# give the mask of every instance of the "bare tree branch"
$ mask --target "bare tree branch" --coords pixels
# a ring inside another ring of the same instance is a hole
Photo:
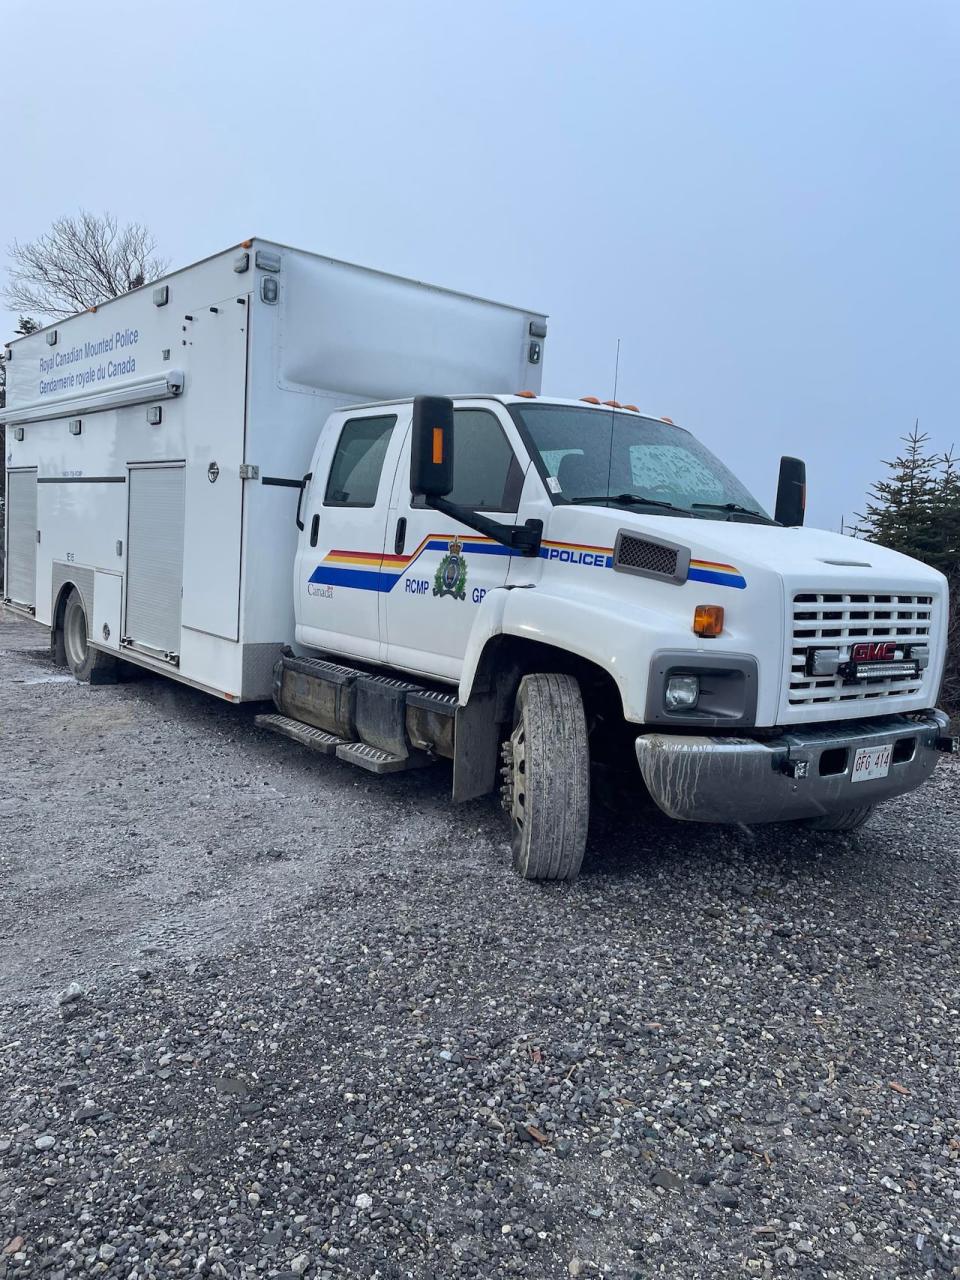
[[[155,238],[143,224],[129,223],[121,227],[113,214],[96,215],[82,209],[77,216],[57,218],[49,231],[26,243],[16,241],[7,249],[12,263],[4,295],[9,307],[58,320],[135,289],[165,273],[168,261],[157,256]]]

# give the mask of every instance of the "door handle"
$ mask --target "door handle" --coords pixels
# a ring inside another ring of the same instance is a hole
[[[312,472],[305,474],[301,482],[298,497],[298,501],[295,519],[296,525],[299,531],[304,531],[304,525],[301,519],[301,508],[303,496],[307,485],[312,478]]]
[[[394,553],[398,555],[403,553],[404,548],[407,523],[406,517],[400,517],[397,523],[395,535]]]
[[[320,518],[317,512],[313,517],[311,522],[310,545],[312,547],[316,547],[318,541],[319,523]]]

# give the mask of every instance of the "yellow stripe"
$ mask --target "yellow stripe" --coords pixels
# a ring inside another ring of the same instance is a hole
[[[732,565],[696,559],[691,559],[690,564],[695,567],[711,569],[730,573],[738,576],[742,576],[739,570]]]

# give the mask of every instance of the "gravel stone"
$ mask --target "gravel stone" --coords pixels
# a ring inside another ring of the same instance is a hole
[[[597,809],[582,876],[574,885],[535,886],[516,879],[496,798],[451,807],[446,767],[377,778],[255,730],[252,707],[232,706],[151,676],[105,687],[30,681],[53,672],[45,632],[0,612],[0,727],[5,787],[0,802],[0,1099],[0,1278],[291,1280],[445,1280],[761,1276],[942,1280],[960,1273],[960,1056],[956,1031],[960,956],[960,761],[944,759],[930,785],[880,811],[862,831],[839,839],[795,828],[703,828],[675,825],[636,800],[622,817]],[[73,983],[82,996],[56,1004]]]

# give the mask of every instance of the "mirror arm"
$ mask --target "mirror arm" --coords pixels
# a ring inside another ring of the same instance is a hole
[[[536,557],[540,552],[543,528],[543,521],[529,518],[524,525],[505,525],[491,519],[468,507],[453,503],[444,498],[427,496],[425,500],[428,506],[481,533],[499,543],[528,557]]]

